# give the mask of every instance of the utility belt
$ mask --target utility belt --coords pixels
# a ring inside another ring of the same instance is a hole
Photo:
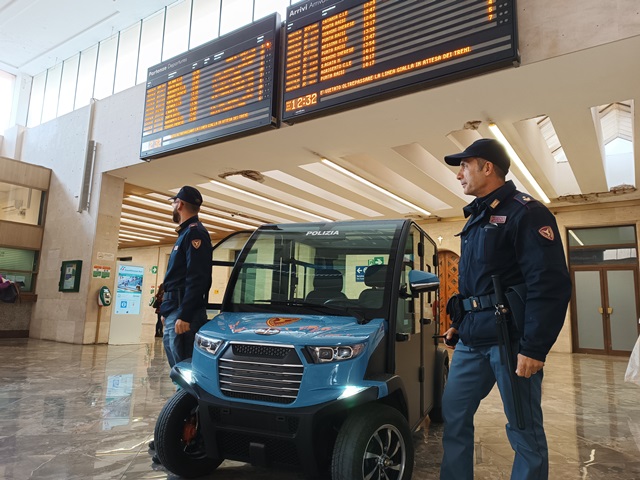
[[[465,312],[473,312],[491,309],[494,309],[497,302],[495,294],[488,294],[490,295],[475,296],[471,296],[467,298],[462,299],[462,305]]]
[[[165,291],[163,295],[163,301],[175,301],[177,300],[179,304],[184,295],[184,291],[182,290],[177,290],[173,291]]]

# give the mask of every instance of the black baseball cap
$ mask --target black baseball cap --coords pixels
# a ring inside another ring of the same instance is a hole
[[[169,198],[171,200],[178,199],[182,200],[187,203],[197,206],[201,205],[203,201],[202,197],[200,193],[196,188],[189,186],[183,186],[176,195]]]
[[[445,162],[450,165],[455,166],[459,166],[462,160],[471,157],[478,157],[488,161],[499,167],[505,174],[509,171],[510,165],[510,159],[505,148],[501,143],[494,139],[488,138],[484,138],[475,141],[470,145],[461,153],[449,155],[445,156]]]

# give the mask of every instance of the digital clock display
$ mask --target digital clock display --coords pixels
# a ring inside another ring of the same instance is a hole
[[[518,61],[515,9],[515,0],[310,0],[296,3],[288,8],[285,26],[285,50],[283,62],[283,120],[290,123],[339,108],[347,108],[369,102],[382,95],[388,96],[427,87],[513,64]]]
[[[318,100],[318,93],[314,93],[306,95],[293,99],[285,101],[285,112],[293,111],[297,110],[317,104]]]
[[[274,14],[254,23],[150,68],[148,72],[141,149],[141,158],[147,159],[221,140],[233,135],[275,126],[277,105],[275,82],[281,21],[279,15]]]

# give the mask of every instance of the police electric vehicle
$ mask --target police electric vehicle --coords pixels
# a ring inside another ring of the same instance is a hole
[[[411,479],[414,458],[413,433],[428,415],[432,421],[441,421],[441,400],[448,373],[448,356],[433,337],[437,332],[437,257],[435,243],[411,220],[263,225],[252,235],[240,253],[231,273],[220,313],[197,333],[193,358],[175,365],[170,375],[181,388],[163,407],[155,428],[155,450],[163,465],[173,473],[186,477],[202,476],[214,470],[226,459],[276,467],[294,467],[311,476],[330,474],[333,480],[375,479]]]

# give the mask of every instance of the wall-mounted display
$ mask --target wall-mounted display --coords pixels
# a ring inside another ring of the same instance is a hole
[[[349,108],[378,99],[382,95],[389,96],[451,81],[519,62],[514,0],[310,0],[296,3],[288,8],[285,26],[284,85],[282,112],[282,120],[291,124],[303,118],[325,113],[330,109]]]
[[[277,126],[276,110],[277,104],[274,79],[277,66],[278,39],[281,21],[278,13],[267,17],[148,69],[142,138],[140,155],[142,159],[149,159],[182,149],[191,148],[250,131]]]

